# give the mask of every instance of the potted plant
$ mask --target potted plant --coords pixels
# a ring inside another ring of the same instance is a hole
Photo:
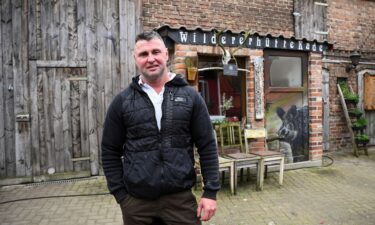
[[[223,92],[222,99],[222,104],[220,106],[222,113],[222,115],[226,116],[226,111],[233,107],[233,102],[232,104],[233,98],[231,95],[229,98],[226,98],[226,94],[224,93]]]
[[[355,136],[355,140],[357,144],[361,144],[365,145],[369,142],[369,138],[368,135],[364,134],[359,134]]]
[[[339,84],[345,100],[347,103],[358,104],[359,100],[359,95],[356,93],[352,93],[348,85],[345,81],[340,81]]]
[[[361,110],[357,108],[351,108],[353,109],[349,109],[348,112],[349,116],[356,118],[360,118],[362,115],[363,114]]]
[[[359,95],[355,93],[347,92],[344,95],[345,100],[347,103],[351,103],[355,105],[358,104],[359,100]]]
[[[198,70],[198,61],[197,57],[186,57],[185,60],[185,64],[187,71],[187,79],[191,81],[194,81],[196,79]]]
[[[355,130],[362,130],[366,128],[367,124],[367,119],[365,118],[359,118],[359,119],[355,121],[352,125],[352,129]]]

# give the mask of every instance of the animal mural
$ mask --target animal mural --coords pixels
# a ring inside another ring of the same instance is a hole
[[[293,162],[298,162],[308,160],[308,108],[306,105],[298,109],[296,105],[292,105],[286,113],[283,108],[279,107],[277,108],[276,112],[279,118],[281,119],[282,123],[277,132],[278,135],[284,142],[289,143],[292,152]]]

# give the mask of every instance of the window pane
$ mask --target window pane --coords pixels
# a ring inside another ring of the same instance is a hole
[[[294,57],[274,56],[270,56],[270,87],[302,87],[302,62],[300,57]]]

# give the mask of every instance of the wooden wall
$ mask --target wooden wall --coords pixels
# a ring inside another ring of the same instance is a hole
[[[48,172],[56,174],[77,173],[85,172],[90,175],[98,175],[100,168],[100,142],[103,122],[106,110],[114,95],[127,85],[136,73],[132,55],[135,36],[141,29],[141,0],[0,0],[0,40],[1,44],[0,59],[0,178],[24,178],[34,180],[44,179]]]

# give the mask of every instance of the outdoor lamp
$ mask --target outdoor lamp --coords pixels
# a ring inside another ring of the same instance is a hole
[[[350,53],[350,57],[349,55],[351,62],[351,64],[346,67],[346,72],[348,72],[352,69],[355,69],[356,67],[359,63],[361,56],[358,51],[354,51],[351,55]]]

